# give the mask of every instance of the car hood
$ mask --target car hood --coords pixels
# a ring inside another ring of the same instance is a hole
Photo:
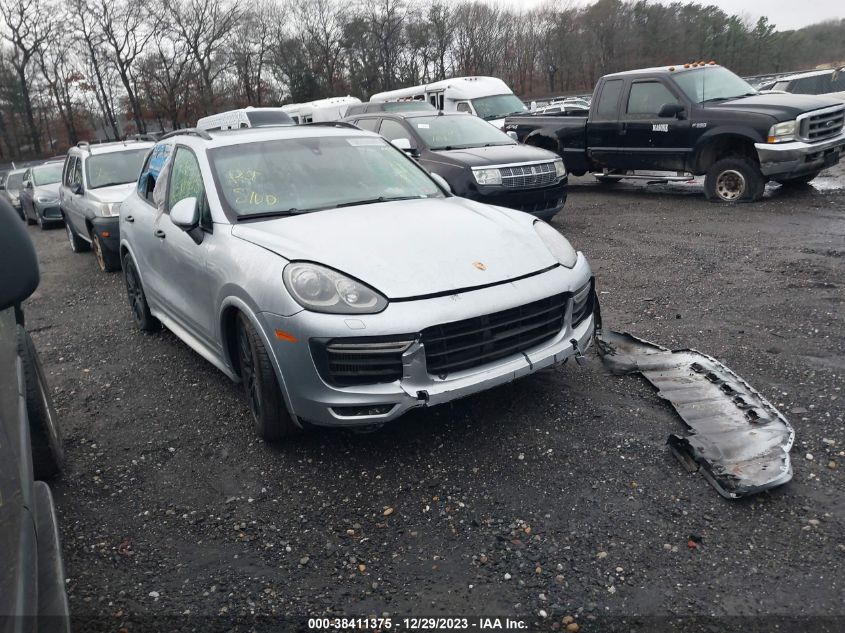
[[[235,225],[232,230],[233,235],[268,249],[289,260],[305,260],[320,263],[347,274],[373,287],[390,299],[418,297],[504,282],[549,268],[557,263],[533,228],[534,217],[519,212],[452,197],[453,198],[399,201],[330,210],[264,221],[259,220]]]
[[[436,155],[448,162],[457,165],[467,165],[471,167],[481,167],[491,165],[501,165],[546,160],[551,161],[557,159],[557,155],[547,150],[522,144],[510,145],[431,151]]]
[[[835,105],[842,104],[838,100],[824,96],[783,93],[774,95],[770,93],[741,98],[707,105],[708,108],[760,113],[772,116],[777,122],[792,120],[802,113]]]
[[[38,196],[49,197],[53,198],[58,199],[59,195],[60,182],[48,184],[35,186],[33,189],[33,196]]]
[[[134,182],[126,183],[93,189],[89,189],[88,196],[92,201],[107,203],[115,203],[124,201],[131,193],[135,186]]]

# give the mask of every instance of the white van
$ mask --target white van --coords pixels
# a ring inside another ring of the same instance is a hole
[[[219,113],[198,119],[196,127],[200,129],[213,131],[279,125],[291,125],[295,122],[280,107],[250,107]]]
[[[300,124],[316,122],[337,121],[346,116],[346,112],[349,106],[361,104],[361,100],[351,96],[326,98],[305,103],[283,105],[281,108],[295,123]]]
[[[379,93],[370,98],[370,102],[411,101],[421,101],[426,102],[445,112],[464,112],[474,114],[501,129],[506,116],[526,112],[527,107],[502,80],[492,77],[476,76],[478,77],[459,77],[418,86]]]

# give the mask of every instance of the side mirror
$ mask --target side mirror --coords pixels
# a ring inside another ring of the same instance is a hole
[[[183,199],[176,203],[170,211],[170,218],[172,223],[184,231],[190,231],[198,227],[199,223],[199,209],[197,197],[189,197]]]
[[[434,172],[429,173],[436,183],[442,187],[445,190],[450,193],[452,193],[451,187],[447,181],[441,176]]]
[[[0,183],[0,191],[5,191],[6,189],[5,183]]]
[[[397,148],[402,150],[407,153],[411,156],[415,158],[419,157],[420,153],[417,148],[412,147],[410,139],[406,138],[399,138],[390,142]]]
[[[518,136],[516,132],[512,130],[510,130],[506,132],[507,136],[511,138],[513,140],[518,142],[519,140]]]
[[[71,192],[75,195],[81,195],[83,192],[83,188],[81,184],[79,183],[75,183],[71,188]]]
[[[31,180],[27,180],[24,184],[24,188],[29,189],[33,189],[33,184]]]
[[[668,103],[662,105],[657,115],[661,118],[670,118],[677,117],[684,112],[684,105],[677,103]]]

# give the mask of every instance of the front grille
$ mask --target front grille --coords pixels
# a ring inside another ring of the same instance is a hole
[[[421,338],[425,348],[428,374],[442,377],[450,373],[476,367],[528,349],[553,337],[564,327],[564,318],[570,294],[563,293],[528,304],[496,313],[431,327],[422,331]]]
[[[840,107],[826,108],[817,112],[801,115],[799,126],[799,136],[804,140],[811,142],[822,141],[836,136],[841,133],[845,124],[845,106]]]
[[[501,174],[503,186],[510,188],[523,188],[541,186],[552,184],[557,181],[554,162],[550,162],[540,164],[516,166],[508,166],[499,168]]]
[[[574,292],[573,297],[572,320],[572,325],[574,328],[594,312],[594,280],[592,277],[589,282]]]
[[[401,379],[403,370],[402,355],[413,342],[413,337],[404,337],[400,340],[372,338],[366,339],[336,339],[328,341],[312,340],[312,350],[318,370],[325,381],[336,386],[343,386],[386,383]]]

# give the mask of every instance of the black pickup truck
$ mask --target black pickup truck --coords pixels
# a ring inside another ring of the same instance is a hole
[[[687,180],[692,175],[705,175],[705,192],[709,200],[728,202],[759,200],[768,179],[787,184],[810,182],[822,170],[837,163],[845,145],[845,104],[833,98],[811,95],[759,93],[743,80],[715,62],[697,63],[621,72],[604,76],[597,83],[588,117],[511,116],[505,120],[505,130],[523,143],[549,149],[561,155],[569,172],[579,176],[591,171],[601,182],[616,182],[622,178],[641,178],[651,180]]]

